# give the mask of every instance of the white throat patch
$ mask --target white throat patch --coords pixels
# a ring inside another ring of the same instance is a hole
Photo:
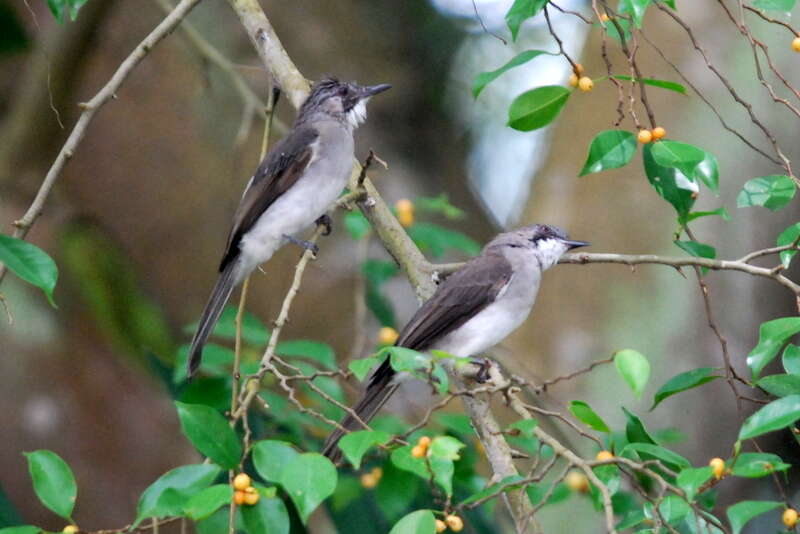
[[[367,113],[366,104],[369,99],[370,98],[366,98],[359,101],[347,114],[347,118],[348,122],[352,128],[356,128],[367,119]]]
[[[558,260],[566,251],[568,247],[561,241],[557,239],[542,239],[537,242],[536,246],[543,269],[547,269],[554,265]]]

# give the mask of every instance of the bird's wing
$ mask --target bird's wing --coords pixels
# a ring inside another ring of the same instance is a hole
[[[445,280],[430,299],[418,310],[400,334],[397,342],[398,346],[419,350],[424,350],[442,337],[459,327],[493,301],[508,283],[513,275],[510,263],[501,254],[485,254],[472,260]]]
[[[239,243],[243,235],[250,230],[259,218],[279,197],[293,186],[303,174],[306,168],[313,158],[319,132],[311,126],[296,128],[270,151],[259,166],[245,191],[235,214],[225,251],[220,266],[220,272],[236,257],[239,251]]]

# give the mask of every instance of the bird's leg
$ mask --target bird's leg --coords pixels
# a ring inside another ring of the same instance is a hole
[[[283,237],[286,240],[291,243],[299,246],[306,250],[310,250],[315,257],[316,257],[319,251],[318,245],[312,242],[305,240],[298,239],[290,235],[284,234]]]
[[[476,358],[471,361],[472,364],[478,367],[478,370],[475,376],[476,381],[481,384],[486,383],[490,378],[490,369],[493,364],[493,362],[487,358]]]
[[[317,226],[324,226],[325,228],[322,233],[323,236],[327,236],[331,234],[333,227],[333,222],[331,217],[326,212],[314,221]]]

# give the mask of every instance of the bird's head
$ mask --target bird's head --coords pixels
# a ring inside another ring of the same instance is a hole
[[[392,87],[386,83],[372,86],[362,86],[352,82],[342,82],[334,78],[326,78],[314,84],[309,95],[300,110],[298,120],[320,113],[327,115],[348,124],[351,128],[355,128],[365,120],[367,115],[366,106],[367,101],[373,96]]]
[[[589,245],[589,242],[570,240],[563,230],[555,226],[540,224],[536,224],[500,234],[488,244],[486,248],[497,247],[507,255],[522,256],[526,261],[537,261],[542,270],[546,269],[554,265],[565,252],[572,249]]]

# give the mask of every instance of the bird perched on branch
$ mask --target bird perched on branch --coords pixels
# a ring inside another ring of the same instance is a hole
[[[187,372],[190,379],[199,367],[203,348],[235,286],[242,282],[258,265],[267,261],[284,243],[291,242],[307,248],[315,248],[311,243],[297,239],[296,234],[322,217],[345,187],[352,170],[354,157],[354,131],[366,118],[366,103],[373,96],[390,88],[387,84],[364,86],[328,78],[315,84],[299,111],[297,117],[288,134],[270,150],[247,185],[236,213],[219,269],[220,274],[204,310],[190,347]]]
[[[553,226],[536,224],[498,235],[484,247],[480,254],[444,280],[433,295],[414,315],[399,335],[395,346],[422,351],[439,350],[461,357],[475,356],[497,344],[523,323],[532,309],[538,290],[542,273],[557,262],[563,253],[571,249],[588,245],[586,242],[570,240],[562,230]],[[363,396],[352,410],[358,416],[348,415],[328,438],[323,448],[323,454],[336,461],[342,456],[337,444],[346,431],[360,430],[378,411],[399,386],[403,377],[391,367],[388,357],[372,373]]]

